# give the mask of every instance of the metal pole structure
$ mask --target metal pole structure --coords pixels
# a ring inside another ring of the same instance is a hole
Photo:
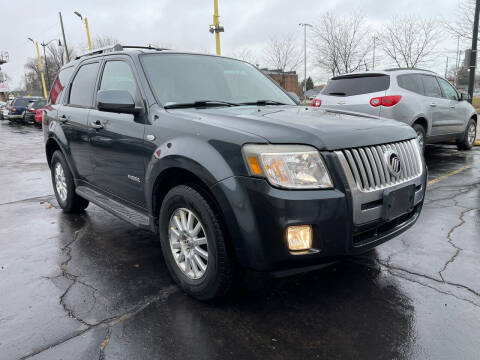
[[[65,33],[63,23],[61,12],[59,12],[60,21],[62,33],[63,39],[63,43],[65,47],[66,60],[68,64],[69,60],[70,61],[67,44],[66,41]]]
[[[474,89],[475,75],[476,64],[477,56],[477,46],[478,36],[479,20],[480,4],[480,0],[477,0],[475,10],[473,30],[472,39],[472,44],[470,57],[469,80],[468,92],[470,96],[470,102],[472,102]]]
[[[307,26],[310,27],[312,27],[312,25],[307,23],[300,23],[299,26],[303,26],[304,28],[304,80],[303,89],[304,95],[307,90],[306,86],[307,80],[307,47],[306,34],[306,30]]]
[[[448,68],[448,55],[446,58],[446,63],[445,74],[445,78],[447,78]]]
[[[46,82],[47,88],[50,88],[49,83],[49,77],[48,64],[46,54],[46,49],[45,49],[48,44],[45,44],[43,41],[41,44],[43,48],[44,56],[45,65],[46,73]]]
[[[219,21],[218,8],[218,0],[214,0],[214,9],[213,20],[213,24],[210,25],[210,29],[209,30],[210,32],[215,34],[216,46],[216,53],[217,55],[221,55],[220,39],[220,32],[224,32],[224,28],[220,25]]]
[[[90,35],[89,27],[87,18],[85,16],[84,21],[86,29],[88,43],[89,51],[92,51],[92,45]]]
[[[33,42],[36,48],[38,64],[39,70],[40,72],[44,98],[47,98],[47,93],[46,88],[45,81],[42,64],[40,54],[38,43],[38,42],[33,40],[29,38],[29,40]]]
[[[372,66],[372,70],[376,69],[375,68],[375,58],[376,42],[376,36],[374,36],[373,39],[373,53]]]

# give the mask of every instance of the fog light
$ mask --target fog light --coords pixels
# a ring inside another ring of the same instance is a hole
[[[312,244],[312,227],[309,225],[303,225],[301,226],[289,226],[287,229],[287,237],[289,249],[292,251],[302,251],[310,249]]]

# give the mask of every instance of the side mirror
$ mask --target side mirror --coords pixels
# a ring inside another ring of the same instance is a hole
[[[470,101],[471,99],[470,95],[467,93],[461,93],[460,96],[460,100],[463,101]]]
[[[296,93],[292,92],[288,92],[288,94],[297,105],[300,104],[300,99],[298,95]]]
[[[140,109],[136,108],[134,100],[132,96],[128,91],[122,90],[100,90],[97,94],[97,108],[101,111],[124,113],[134,114],[140,112]]]

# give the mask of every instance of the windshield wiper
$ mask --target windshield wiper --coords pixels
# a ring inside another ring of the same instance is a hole
[[[217,106],[239,106],[240,104],[230,102],[215,100],[198,100],[198,101],[187,103],[175,103],[167,105],[164,106],[165,109],[184,108],[196,107]]]
[[[288,104],[280,102],[273,100],[256,100],[258,101],[250,102],[245,102],[240,104],[243,105],[260,105],[258,106],[265,105],[288,105]]]
[[[346,96],[346,93],[342,92],[329,92],[328,95],[332,95],[336,96],[334,95],[341,96]]]

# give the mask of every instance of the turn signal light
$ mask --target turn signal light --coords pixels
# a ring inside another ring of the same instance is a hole
[[[313,99],[312,103],[312,107],[320,107],[322,103],[323,102],[319,99]]]
[[[309,225],[303,225],[299,226],[289,226],[287,229],[287,238],[288,242],[289,250],[294,251],[302,251],[309,250],[312,245],[312,227]]]
[[[375,97],[370,100],[370,105],[374,107],[381,106],[390,107],[395,105],[401,100],[402,96],[400,95],[390,95],[392,96]]]

